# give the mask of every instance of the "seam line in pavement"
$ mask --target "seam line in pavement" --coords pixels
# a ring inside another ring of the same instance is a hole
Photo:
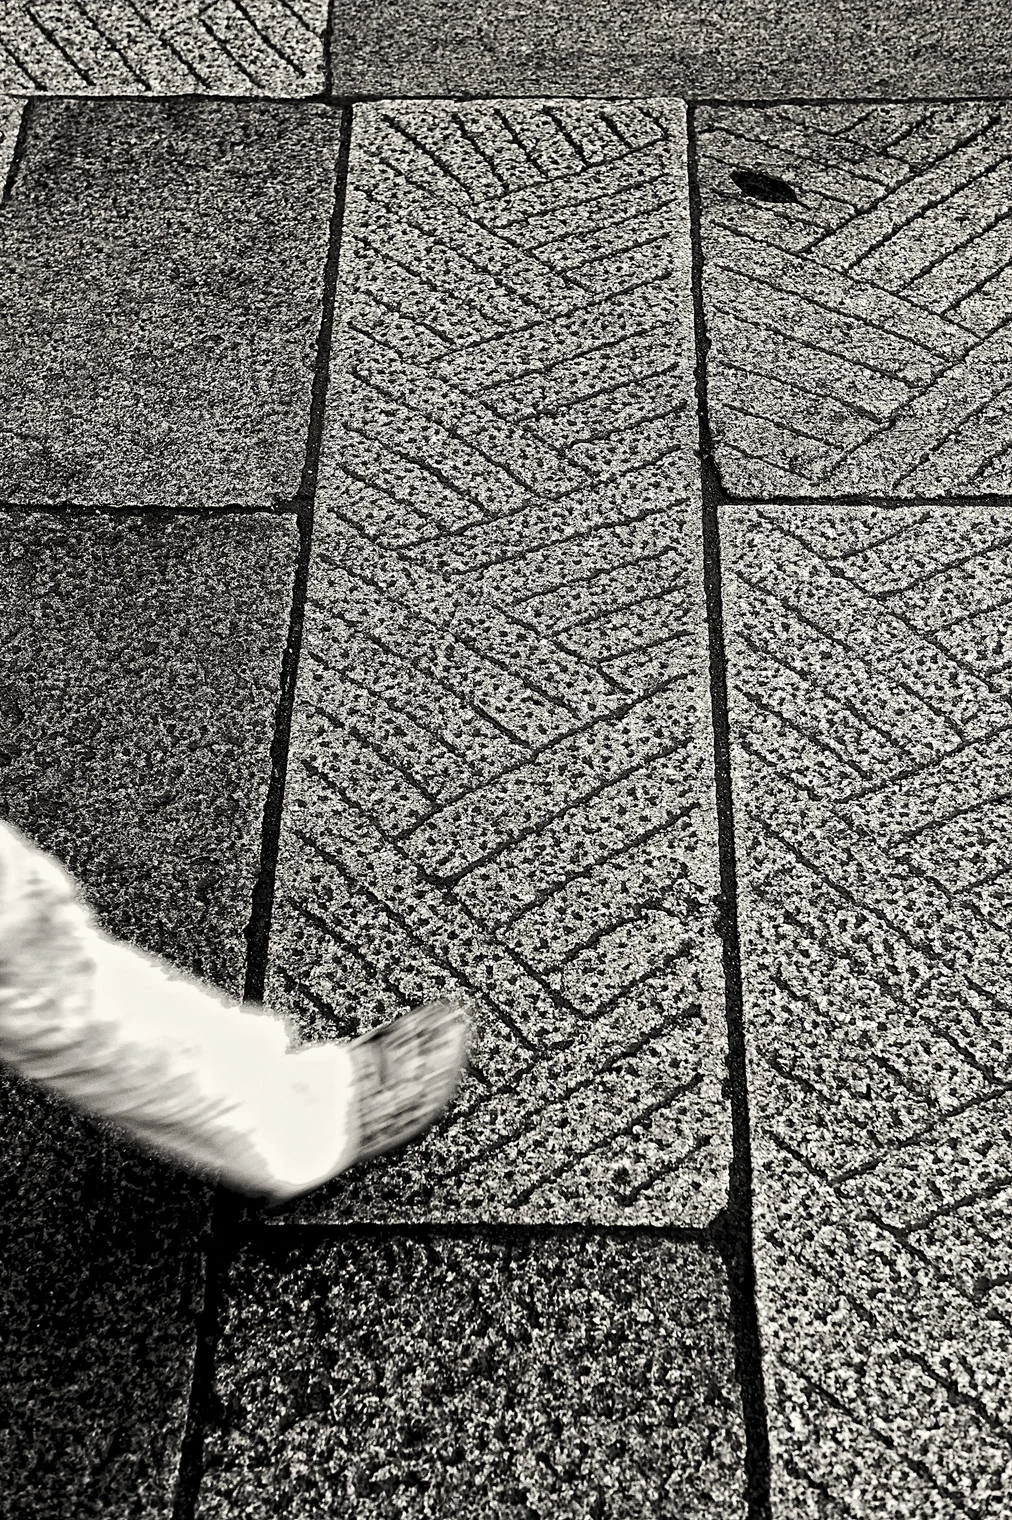
[[[745,1486],[748,1520],[767,1520],[770,1515],[770,1455],[756,1295],[752,1231],[752,1166],[737,906],[736,859],[725,652],[723,631],[719,515],[723,492],[714,462],[707,403],[707,338],[703,300],[701,209],[694,110],[687,108],[687,164],[695,344],[695,380],[699,424],[704,582],[708,630],[721,904],[721,920],[728,1041],[728,1069],[732,1135],[729,1199],[726,1214],[714,1223],[715,1238],[727,1270],[745,1437]]]
[[[260,868],[253,891],[250,921],[246,931],[247,957],[244,1000],[262,1002],[266,974],[275,879],[281,831],[286,772],[309,575],[314,503],[330,374],[330,356],[348,172],[352,112],[344,106],[336,170],[334,199],[323,278],[322,305],[305,456],[299,490],[300,553],[294,581],[288,638],[282,660],[279,697],[270,752],[271,771],[263,817]],[[227,1279],[237,1246],[237,1226],[248,1205],[228,1189],[219,1187],[215,1192],[209,1236],[205,1250],[204,1299],[197,1317],[197,1344],[173,1510],[173,1520],[194,1520],[202,1477],[205,1426],[214,1401],[213,1385]]]
[[[1012,94],[973,95],[793,96],[756,97],[731,95],[704,96],[665,87],[636,93],[624,90],[616,94],[604,92],[588,94],[586,90],[541,90],[528,94],[499,91],[440,91],[412,94],[398,91],[341,93],[327,89],[304,95],[281,95],[253,89],[243,93],[198,90],[193,92],[133,91],[14,91],[2,92],[3,98],[28,104],[82,100],[97,101],[167,102],[181,99],[213,103],[251,104],[260,102],[293,107],[322,105],[341,110],[361,104],[385,103],[400,104],[435,102],[471,103],[536,100],[615,103],[633,103],[656,100],[683,102],[690,112],[700,107],[710,108],[731,107],[767,110],[786,107],[873,106],[1012,105]]]
[[[0,208],[7,205],[14,188],[27,145],[30,123],[33,113],[34,97],[25,100],[22,107],[18,130],[0,199]]]

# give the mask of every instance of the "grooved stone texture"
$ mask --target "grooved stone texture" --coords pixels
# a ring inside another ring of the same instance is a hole
[[[430,996],[464,992],[477,1008],[475,1066],[445,1124],[403,1155],[306,1202],[305,1207],[342,1216],[666,1220],[702,1225],[725,1203],[728,1152],[712,769],[698,506],[692,498],[691,332],[682,111],[668,104],[528,103],[363,108],[356,113],[331,397],[288,778],[268,995],[312,1032],[349,1032]]]
[[[346,0],[336,8],[333,62],[337,90],[346,93],[382,94],[575,95],[647,95],[751,97],[971,95],[1008,93],[1012,84],[1012,58],[1006,8],[999,0],[964,0],[955,25],[952,7],[933,0],[912,6],[903,0],[849,0],[846,5],[787,3],[772,8],[763,0],[682,0],[677,4],[640,0],[512,0],[508,6],[479,6],[459,0]]]
[[[0,631],[5,652],[0,698],[0,813],[61,858],[80,879],[104,926],[241,995],[249,901],[259,865],[260,830],[297,542],[294,524],[273,518],[121,518],[114,523],[62,516],[1,514],[0,524]],[[207,1192],[13,1078],[0,1083],[0,1315],[3,1325],[0,1515],[13,1517],[169,1517],[188,1395],[200,1295],[198,1238],[207,1216]]]
[[[1012,116],[1002,103],[700,109],[695,118],[703,213],[704,295],[709,338],[709,407],[718,468],[726,489],[738,496],[880,494],[912,497],[1012,491],[1012,259]]]
[[[773,1453],[773,1513],[796,1520],[831,1515],[937,1520],[1006,1518],[1012,1491],[1012,1252],[1008,1220],[1012,1194],[1012,1014],[1009,998],[1012,663],[1007,614],[1012,566],[1012,519],[1007,510],[840,507],[726,508],[723,551],[739,861],[740,912],[755,1186],[757,1273]]]
[[[0,499],[24,503],[155,504],[192,506],[265,505],[297,495],[303,465],[337,157],[340,114],[324,107],[223,101],[73,101],[30,102],[26,148],[0,221]]]
[[[249,95],[306,96],[324,88],[324,36],[327,23],[327,0],[89,0],[5,0],[0,21],[0,90],[16,93],[123,95],[203,93]]]
[[[743,1516],[743,1443],[723,1276],[717,1259],[699,1246],[654,1239],[542,1239],[531,1243],[348,1237],[326,1245],[279,1248],[264,1262],[247,1247],[228,1285],[226,1319],[216,1365],[219,1424],[208,1431],[198,1516],[270,1520],[280,1511],[296,1520],[323,1515],[369,1520],[479,1514],[493,1519],[642,1520],[646,1516],[731,1520]]]

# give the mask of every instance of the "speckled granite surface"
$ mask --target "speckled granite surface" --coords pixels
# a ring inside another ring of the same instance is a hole
[[[189,94],[305,96],[321,90],[324,84],[324,38],[327,22],[327,0],[106,0],[89,4],[50,0],[6,0],[0,34],[0,92],[83,95]]]
[[[1012,220],[1012,119],[1005,104],[990,102],[701,108],[695,116],[703,213],[704,295],[709,339],[708,394],[717,465],[726,489],[738,496],[844,495],[861,491],[911,497],[1006,492],[1012,488],[1012,362],[1008,338],[1012,293],[1007,247]]]
[[[835,505],[725,509],[722,530],[739,858],[740,908],[756,1199],[757,1267],[774,1464],[774,1514],[1003,1518],[1012,1492],[1010,1173],[1012,1158],[1012,1022],[1008,998],[1010,659],[1007,607],[1012,566],[1012,518],[1004,508],[861,508]]]
[[[259,867],[261,821],[298,536],[293,521],[273,518],[101,518],[0,513],[0,625],[5,653],[0,695],[0,813],[58,855],[78,875],[103,925],[241,994],[251,889]],[[0,1244],[4,1265],[0,1295],[4,1353],[0,1362],[2,1515],[46,1520],[50,1517],[167,1517],[171,1505],[190,1384],[200,1286],[199,1238],[207,1222],[207,1193],[7,1077],[0,1091]]]
[[[202,507],[269,505],[297,494],[304,459],[330,218],[333,209],[340,113],[332,108],[259,102],[204,102],[190,101],[32,101],[25,146],[0,223],[0,500],[24,503],[147,504]]]
[[[726,1038],[716,914],[717,870],[699,507],[695,499],[683,112],[676,104],[523,103],[357,107],[344,237],[332,407],[325,445],[286,798],[268,997],[314,1033],[349,1032],[425,998],[461,991],[476,1005],[474,1067],[449,1118],[419,1146],[304,1203],[315,1216],[361,1218],[500,1217],[707,1223],[726,1201],[729,1125],[723,1089]]]
[[[354,1516],[359,1520],[479,1514],[498,1520],[671,1517],[731,1520],[743,1514],[742,1437],[721,1267],[699,1244],[674,1244],[659,1238],[421,1239],[346,1235],[327,1242],[248,1247],[230,1277],[215,1389],[219,1418],[208,1436],[199,1517]]]
[[[347,93],[394,95],[442,95],[709,96],[745,99],[851,96],[885,98],[1007,94],[1012,86],[1012,52],[1004,7],[996,0],[966,0],[957,13],[937,0],[911,7],[900,0],[853,0],[845,6],[786,4],[772,8],[761,0],[701,0],[665,5],[634,0],[512,0],[508,6],[477,6],[451,0],[348,0],[337,9],[333,51],[336,88]]]

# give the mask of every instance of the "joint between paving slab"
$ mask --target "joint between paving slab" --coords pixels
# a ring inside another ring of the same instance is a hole
[[[15,184],[26,149],[29,135],[31,118],[33,113],[34,99],[30,98],[23,103],[14,147],[0,197],[0,209],[8,204]]]
[[[244,1239],[251,1243],[272,1243],[290,1238],[306,1242],[321,1243],[331,1239],[453,1239],[465,1241],[498,1240],[577,1240],[591,1238],[615,1240],[657,1240],[667,1242],[719,1248],[720,1236],[713,1224],[699,1227],[647,1223],[623,1224],[574,1222],[494,1220],[484,1221],[448,1220],[382,1221],[292,1219],[280,1213],[274,1218],[271,1211],[252,1212],[248,1210],[239,1225]]]
[[[294,581],[288,638],[282,660],[279,697],[270,754],[271,769],[261,835],[260,870],[253,890],[250,922],[246,930],[247,948],[244,1000],[261,1002],[264,990],[291,729],[309,573],[315,494],[330,368],[330,355],[350,143],[351,112],[346,108],[341,129],[334,198],[323,278],[322,306],[304,463],[298,496],[299,556]],[[204,1438],[209,1416],[213,1413],[215,1368],[229,1272],[238,1244],[238,1226],[246,1205],[228,1189],[217,1189],[205,1257],[205,1292],[197,1323],[197,1342],[172,1520],[194,1520],[203,1473]]]
[[[727,1270],[745,1434],[745,1480],[748,1520],[767,1520],[770,1515],[770,1458],[761,1349],[756,1300],[752,1229],[752,1170],[743,1002],[737,911],[737,882],[730,739],[722,601],[719,514],[723,493],[714,460],[707,401],[707,338],[702,289],[701,203],[693,109],[687,112],[687,160],[696,363],[695,376],[699,424],[704,585],[708,627],[724,973],[728,1047],[728,1082],[731,1111],[732,1149],[727,1210],[714,1223],[714,1238]]]

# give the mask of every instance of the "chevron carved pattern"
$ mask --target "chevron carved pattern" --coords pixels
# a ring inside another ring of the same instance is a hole
[[[315,1035],[351,1032],[425,998],[456,990],[473,999],[479,1026],[473,1069],[446,1124],[422,1146],[356,1184],[348,1178],[322,1207],[357,1213],[481,1216],[490,1208],[526,1217],[708,1220],[725,1199],[727,1152],[710,739],[698,515],[692,496],[691,342],[682,117],[664,106],[533,103],[360,109],[356,114],[328,421],[291,751],[268,997]]]
[[[327,22],[327,0],[69,0],[14,0],[5,6],[0,35],[0,90],[14,94],[55,93],[75,94],[200,93],[310,95],[323,88],[323,38]]]
[[[738,496],[834,495],[867,492],[906,496],[1006,492],[1012,488],[1012,256],[1012,118],[999,102],[708,109],[698,112],[699,171],[702,194],[705,302],[710,339],[709,398],[717,464],[727,489]]]
[[[774,1468],[774,1513],[796,1517],[892,1513],[898,1493],[911,1515],[1004,1516],[1012,1483],[1012,1389],[1008,1350],[1012,1333],[1012,1004],[1009,993],[1008,925],[1012,898],[1012,651],[1008,620],[1012,566],[1012,519],[1005,510],[823,507],[726,508],[723,541],[745,1011],[749,1035],[757,1268]]]

